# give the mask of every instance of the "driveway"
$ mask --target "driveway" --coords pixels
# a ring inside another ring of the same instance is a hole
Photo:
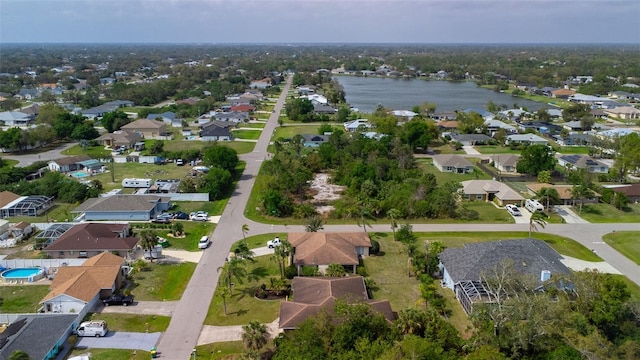
[[[178,301],[135,301],[131,306],[104,306],[101,304],[96,305],[94,311],[98,313],[106,313],[111,314],[116,313],[127,314],[150,315],[171,316]]]
[[[562,205],[558,205],[554,207],[555,212],[559,214],[564,220],[568,224],[585,224],[590,223],[583,219],[577,214],[571,210],[569,206]]]
[[[75,348],[98,348],[121,349],[142,350],[149,351],[156,346],[161,335],[161,332],[151,333],[119,332],[108,331],[110,332],[104,337],[97,338],[93,337],[78,337],[79,341]]]
[[[463,149],[467,155],[481,155],[481,153],[476,150],[473,146],[463,146]]]
[[[201,345],[218,342],[238,341],[242,340],[242,325],[232,326],[216,326],[204,325],[196,345]],[[275,338],[281,331],[279,328],[279,318],[277,318],[272,323],[265,324],[267,328],[270,338]]]

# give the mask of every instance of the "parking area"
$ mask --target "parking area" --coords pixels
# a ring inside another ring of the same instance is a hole
[[[120,349],[143,350],[149,351],[152,348],[156,346],[160,338],[161,332],[151,333],[116,332],[110,332],[106,336],[97,338],[95,337],[78,337],[79,341],[76,347],[79,348],[99,348]]]

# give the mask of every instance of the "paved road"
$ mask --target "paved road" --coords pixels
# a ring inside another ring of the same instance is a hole
[[[162,337],[158,346],[158,350],[163,358],[174,359],[189,359],[192,350],[197,344],[203,325],[219,276],[217,268],[224,264],[225,259],[233,242],[242,237],[242,227],[244,216],[244,209],[261,164],[267,157],[267,147],[271,139],[272,134],[278,124],[278,118],[292,82],[292,77],[289,77],[270,117],[252,153],[243,155],[241,159],[247,163],[245,170],[221,217],[219,223],[211,236],[212,246],[205,251],[180,301],[176,306],[169,327]]]
[[[53,149],[45,152],[40,153],[18,154],[1,154],[1,158],[16,160],[20,163],[16,166],[24,167],[29,165],[37,161],[47,161],[64,157],[67,155],[62,155],[61,152],[77,144],[73,142],[60,145]]]
[[[159,332],[153,333],[114,332],[110,331],[105,337],[96,338],[92,337],[79,337],[79,341],[75,348],[96,348],[119,349],[126,349],[150,351],[156,344],[161,335]],[[183,358],[188,360],[188,357]]]

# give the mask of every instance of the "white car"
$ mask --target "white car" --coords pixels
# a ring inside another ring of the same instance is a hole
[[[204,237],[203,235],[199,241],[198,246],[199,249],[205,249],[209,247],[210,243],[209,237],[205,235]]]
[[[510,204],[509,204],[505,206],[506,210],[513,216],[522,216],[522,215],[519,209],[516,205]]]
[[[274,248],[281,245],[281,241],[279,237],[277,237],[273,240],[269,240],[267,243],[267,247],[270,249],[272,249]]]
[[[203,213],[199,213],[201,214],[196,214],[192,216],[191,215],[191,220],[196,221],[208,221],[209,219],[208,215]]]

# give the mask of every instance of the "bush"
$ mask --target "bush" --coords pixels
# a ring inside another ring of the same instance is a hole
[[[286,266],[284,274],[286,278],[290,280],[297,276],[297,269],[295,265],[291,265],[287,267]]]
[[[380,249],[380,245],[378,241],[371,239],[371,245],[370,252],[369,250],[370,255],[376,255],[379,253]]]
[[[301,272],[302,276],[306,276],[308,277],[315,276],[319,276],[318,266],[303,266]]]
[[[293,213],[293,217],[296,218],[304,219],[305,218],[309,218],[317,214],[315,207],[308,203],[304,203],[299,205],[295,206]]]
[[[365,267],[361,265],[357,267],[356,271],[357,275],[359,275],[363,277],[367,277],[368,275],[368,271],[367,273],[366,267]]]

